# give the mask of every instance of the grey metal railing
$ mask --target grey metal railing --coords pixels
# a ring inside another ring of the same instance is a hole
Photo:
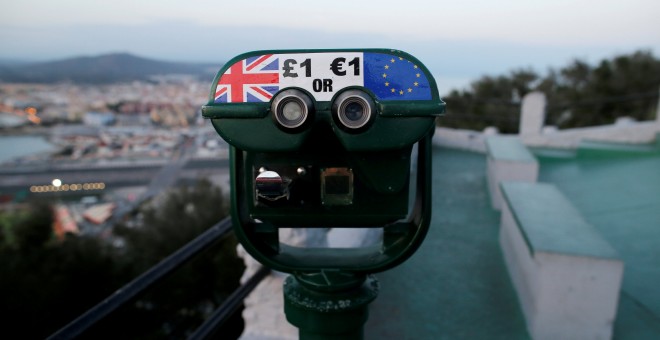
[[[133,301],[144,292],[171,274],[194,257],[213,246],[216,242],[229,235],[232,229],[231,219],[229,217],[222,220],[166,258],[115,292],[107,298],[50,336],[49,339],[73,339],[82,335],[95,325],[102,321],[123,306]],[[262,268],[250,279],[230,296],[192,336],[196,339],[205,339],[212,335],[224,322],[230,316],[241,306],[244,299],[269,272],[267,268]]]

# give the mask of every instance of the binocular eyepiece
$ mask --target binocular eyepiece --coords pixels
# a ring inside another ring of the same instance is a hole
[[[285,130],[295,129],[300,127],[311,120],[311,117],[314,113],[313,103],[310,97],[301,91],[296,89],[290,89],[281,92],[273,98],[271,106],[271,111],[279,127]]]
[[[346,132],[357,131],[365,127],[371,122],[376,110],[374,101],[370,95],[363,91],[359,90],[349,90],[341,93],[332,103],[332,116],[336,124]],[[271,106],[271,111],[278,126],[285,131],[291,131],[303,126],[311,121],[315,111],[313,102],[309,95],[297,89],[288,89],[279,93],[273,98]]]
[[[333,117],[340,127],[343,127],[345,131],[353,131],[358,130],[366,126],[370,123],[373,114],[376,110],[373,100],[368,94],[360,90],[350,90],[342,93],[336,98],[332,105]]]
[[[346,131],[356,131],[368,125],[371,121],[376,109],[373,99],[366,92],[358,90],[350,90],[341,93],[332,103],[332,116],[336,123]],[[302,91],[294,89],[289,89],[279,93],[273,99],[271,106],[271,111],[279,127],[285,130],[292,130],[300,127],[309,122],[314,114],[314,105],[312,99]]]

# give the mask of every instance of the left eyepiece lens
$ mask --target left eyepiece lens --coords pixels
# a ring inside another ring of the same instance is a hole
[[[292,89],[284,91],[277,95],[273,100],[271,107],[275,119],[279,126],[288,129],[294,129],[303,125],[308,119],[312,112],[312,101],[306,94],[301,91]]]
[[[282,114],[283,118],[287,120],[292,122],[300,120],[304,117],[304,107],[299,102],[295,101],[289,101],[283,105],[282,110]]]

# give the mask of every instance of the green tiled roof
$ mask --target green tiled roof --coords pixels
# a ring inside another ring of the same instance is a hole
[[[499,213],[491,209],[485,176],[486,158],[482,154],[446,149],[435,149],[433,163],[433,215],[430,230],[422,246],[408,261],[393,269],[376,275],[380,281],[381,291],[377,299],[371,304],[369,320],[365,326],[365,339],[529,339],[519,304],[506,270],[498,243]]]
[[[587,222],[594,226],[619,254],[625,265],[620,303],[614,330],[614,338],[625,339],[660,338],[660,146],[647,145],[641,146],[588,143],[578,150],[575,157],[556,158],[539,156],[540,166],[539,181],[554,183],[582,214]]]
[[[370,308],[370,317],[365,327],[365,338],[370,339],[528,339],[525,323],[503,261],[498,239],[500,213],[490,207],[485,175],[486,155],[449,149],[434,149],[433,217],[428,236],[416,254],[400,266],[377,275],[382,291]],[[620,157],[620,150],[607,155],[600,151],[598,157],[580,150],[555,157],[549,152],[537,154],[540,165],[539,182],[554,183],[590,225],[596,228],[618,253],[625,264],[624,280],[614,331],[614,339],[660,339],[660,174],[660,153],[642,152],[630,157]]]
[[[531,253],[545,252],[601,258],[616,259],[620,258],[617,253],[592,225],[586,222],[580,213],[554,185],[545,183],[506,182],[501,184],[503,195],[509,204],[512,214],[518,225]]]
[[[490,155],[495,159],[508,161],[527,162],[534,162],[535,158],[522,143],[518,137],[512,136],[496,136],[486,139],[486,145]]]

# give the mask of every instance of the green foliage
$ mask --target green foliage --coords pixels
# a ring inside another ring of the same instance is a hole
[[[534,89],[533,84],[538,81],[539,77],[533,70],[520,69],[511,72],[510,76],[503,76],[495,77],[485,76],[472,84],[472,89],[463,91],[453,90],[448,97],[443,99],[447,102],[447,116],[439,118],[439,124],[448,127],[481,130],[489,126],[496,126],[503,132],[513,132],[516,128],[516,122],[520,113],[518,100]]]
[[[109,248],[99,240],[72,236],[68,237],[60,243],[53,243],[51,230],[52,214],[51,209],[43,202],[32,203],[28,210],[4,221],[10,224],[4,227],[5,235],[3,239],[6,243],[0,246],[0,316],[3,321],[3,334],[10,338],[43,338],[80,314],[108,295],[118,286],[121,276],[116,272]]]
[[[0,242],[0,318],[4,324],[3,334],[8,338],[44,338],[101,301],[117,289],[184,245],[227,215],[227,208],[222,192],[207,181],[200,181],[194,187],[171,191],[157,204],[142,209],[142,223],[135,227],[117,226],[114,235],[104,239],[70,235],[60,242],[51,238],[50,224],[52,217],[51,209],[42,204],[33,204],[28,212],[3,215]],[[236,239],[228,237],[178,270],[133,304],[124,308],[92,330],[88,337],[104,339],[129,338],[184,338],[201,323],[230,294],[239,286],[239,279],[244,268],[242,261],[236,255]],[[221,332],[225,338],[236,338],[242,332],[243,324],[239,311]],[[125,244],[121,249],[111,245],[116,236],[123,239]]]
[[[197,182],[194,188],[183,187],[175,191],[169,192],[165,198],[157,202],[157,206],[147,206],[142,208],[141,212],[143,220],[140,227],[130,229],[120,226],[115,230],[116,234],[125,238],[129,251],[135,251],[134,258],[141,258],[137,266],[147,268],[171,253],[229,214],[228,207],[224,202],[224,198],[220,189],[211,185],[210,181],[202,180]]]
[[[52,210],[46,202],[42,201],[32,201],[28,209],[8,212],[3,212],[0,216],[0,246],[10,247],[24,251],[28,251],[35,247],[41,247],[52,238],[52,232],[51,223],[53,216]]]
[[[147,310],[150,314],[150,322],[140,322],[132,327],[130,334],[139,334],[160,337],[164,336],[185,337],[190,330],[194,330],[225,298],[239,286],[239,280],[244,268],[243,262],[236,254],[236,239],[232,236],[222,241],[207,252],[177,271],[175,275],[164,282],[136,303],[136,309],[129,313],[144,314]],[[129,261],[133,272],[137,275],[172,253],[226,216],[229,211],[219,188],[212,186],[210,182],[204,180],[198,182],[194,188],[185,188],[171,192],[155,206],[146,207],[142,209],[143,220],[140,226],[129,228],[119,225],[114,232],[126,240],[126,251],[123,257]],[[240,335],[243,326],[239,316],[237,322],[229,323],[223,332],[229,338]]]
[[[638,120],[649,120],[654,118],[660,83],[660,61],[647,51],[638,51],[628,55],[621,55],[609,60],[603,60],[596,67],[577,59],[558,71],[551,69],[543,78],[531,70],[514,70],[508,75],[496,77],[485,76],[471,84],[470,89],[462,91],[453,90],[445,99],[447,103],[447,115],[439,119],[439,125],[449,127],[480,130],[488,126],[496,126],[501,131],[507,133],[515,133],[518,129],[520,110],[520,99],[526,94],[532,91],[540,91],[546,94],[548,101],[546,124],[566,128],[611,124],[619,117],[630,116]]]
[[[51,207],[43,201],[39,201],[32,204],[29,210],[29,213],[21,217],[17,222],[12,230],[13,238],[17,247],[22,250],[30,250],[42,247],[53,237],[52,228],[53,213]]]

